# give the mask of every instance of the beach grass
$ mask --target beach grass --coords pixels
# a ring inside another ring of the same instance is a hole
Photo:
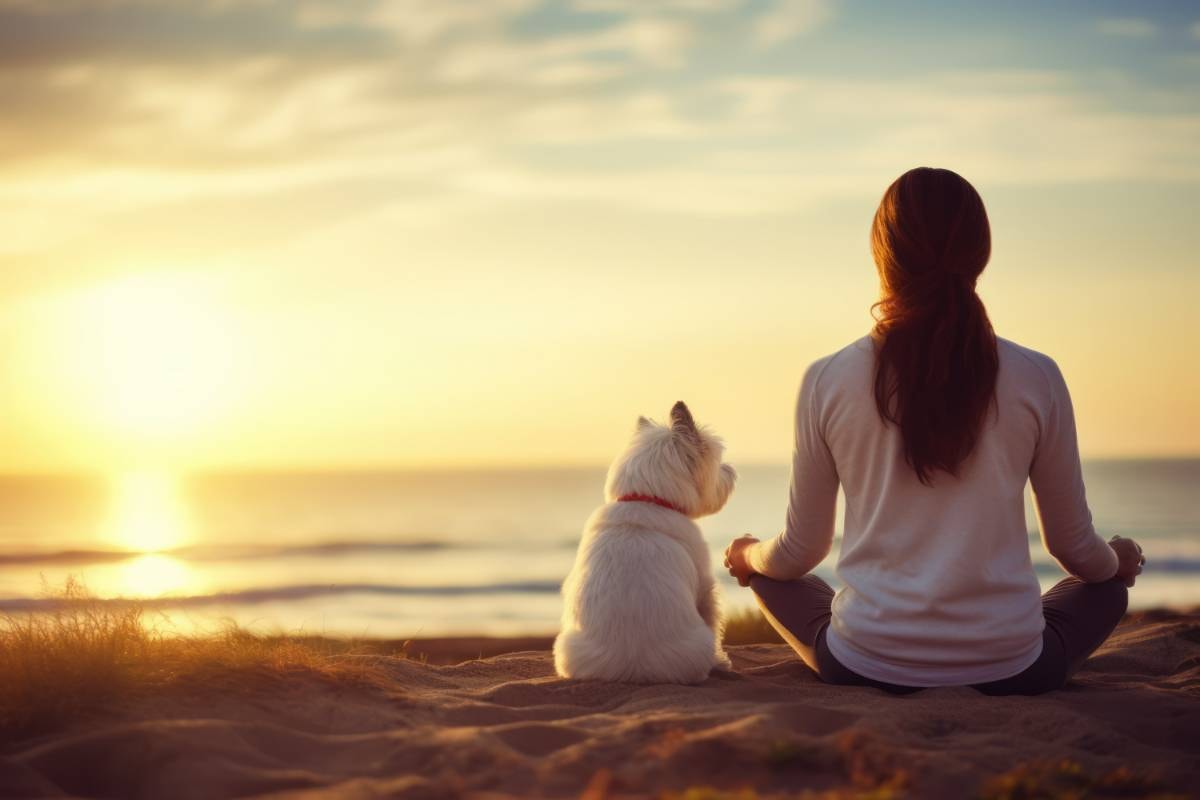
[[[1185,795],[1168,790],[1160,779],[1134,767],[1124,766],[1105,771],[1089,771],[1079,763],[1070,759],[1037,761],[1020,764],[1007,772],[985,779],[976,797],[980,800],[1071,800],[1077,798],[1141,798],[1145,800],[1187,800]]]
[[[1088,770],[1076,761],[1065,759],[1025,762],[997,775],[983,778],[973,791],[965,787],[961,796],[973,800],[1129,800],[1187,800],[1187,795],[1169,790],[1161,780],[1139,769],[1126,766],[1100,771]],[[845,762],[847,785],[824,790],[809,790],[783,795],[772,792],[762,793],[753,788],[722,789],[706,786],[695,786],[679,791],[662,793],[658,800],[767,800],[785,796],[794,800],[912,800],[915,796],[909,786],[910,779],[902,770],[886,775],[859,772],[861,768],[852,756]],[[846,745],[857,746],[858,741],[840,743],[844,756],[854,753]],[[607,794],[594,794],[590,799],[585,792],[587,800],[607,800]]]
[[[784,642],[778,633],[767,621],[760,611],[756,609],[743,609],[729,615],[726,619],[723,639],[723,643],[728,646],[733,646],[755,644],[776,644]]]
[[[229,623],[209,633],[188,635],[161,628],[139,603],[102,603],[89,596],[82,584],[70,579],[63,589],[54,593],[55,610],[36,614],[7,614],[0,617],[0,738],[11,740],[45,732],[116,703],[177,687],[246,688],[276,679],[301,675],[336,681],[371,681],[381,658],[405,655],[403,646],[315,637],[255,634]]]

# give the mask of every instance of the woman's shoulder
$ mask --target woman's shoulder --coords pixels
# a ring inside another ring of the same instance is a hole
[[[874,362],[875,348],[871,335],[865,335],[835,352],[816,360],[810,365],[809,370],[825,371],[830,368],[837,370],[860,369],[864,366],[872,366]]]
[[[873,341],[870,335],[866,335],[848,344],[839,350],[817,359],[809,365],[808,371],[821,371],[832,365],[845,366],[854,364],[869,363],[873,362],[874,354],[874,348]]]
[[[813,393],[839,385],[848,385],[858,388],[863,381],[872,379],[875,361],[875,342],[870,334],[855,340],[838,350],[815,360],[808,365],[802,383]],[[997,337],[997,347],[1002,381],[1012,381],[1025,387],[1056,394],[1065,388],[1065,382],[1058,365],[1053,358],[1039,351],[1002,337]]]
[[[802,385],[811,395],[839,385],[849,385],[855,388],[873,376],[875,359],[875,346],[873,338],[869,334],[851,342],[839,350],[812,361],[805,370]],[[1041,352],[1008,339],[997,337],[997,347],[1001,370],[1001,380],[1010,380],[1027,387],[1037,387],[1053,394],[1066,386],[1061,371],[1053,358]]]
[[[874,345],[869,335],[854,341],[837,351],[817,359],[809,364],[805,371],[801,389],[807,388],[809,392],[814,394],[823,388],[849,380],[855,380],[872,371],[874,359]]]
[[[1047,377],[1059,375],[1059,367],[1053,358],[1041,352],[1001,337],[997,337],[997,346],[1002,366],[1007,362],[1014,368],[1036,371]]]
[[[1066,391],[1065,381],[1058,365],[1053,358],[1041,352],[997,336],[997,343],[1000,365],[999,380],[1013,382],[1027,389],[1035,389],[1055,397]]]

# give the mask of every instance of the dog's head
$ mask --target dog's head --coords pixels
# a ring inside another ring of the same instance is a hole
[[[649,495],[668,501],[693,518],[715,513],[723,507],[732,491],[736,480],[734,467],[721,462],[724,446],[722,440],[704,428],[697,426],[687,405],[680,400],[671,410],[669,426],[658,424],[644,417],[639,417],[633,440],[625,452],[617,459],[609,470],[605,495],[610,503],[623,495],[636,494]]]

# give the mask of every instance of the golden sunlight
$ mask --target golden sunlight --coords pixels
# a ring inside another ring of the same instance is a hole
[[[123,565],[119,577],[119,594],[123,596],[138,597],[157,597],[167,594],[176,594],[193,584],[193,577],[191,571],[183,561],[167,555],[153,553],[140,556]]]
[[[104,402],[111,422],[129,432],[170,433],[196,423],[211,407],[213,390],[220,387],[228,337],[210,309],[205,309],[197,296],[184,287],[147,279],[122,281],[95,291],[87,315],[94,327],[103,367],[95,396]]]
[[[115,479],[113,487],[113,511],[108,534],[110,540],[128,549],[149,553],[172,549],[185,543],[191,538],[186,511],[180,497],[179,485],[175,476],[165,472],[143,471],[121,474]],[[139,574],[145,575],[146,567],[142,567]]]
[[[172,451],[158,446],[192,442],[220,418],[231,397],[237,335],[225,304],[221,302],[209,277],[201,272],[167,272],[131,275],[48,295],[35,307],[30,322],[32,363],[41,364],[47,379],[42,395],[60,398],[66,412],[108,441],[109,462],[135,462],[152,452],[157,459]]]

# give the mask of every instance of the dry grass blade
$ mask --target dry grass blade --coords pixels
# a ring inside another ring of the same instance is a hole
[[[753,644],[769,644],[783,643],[782,639],[758,609],[745,609],[730,615],[727,619],[724,630],[723,643],[728,646],[733,646]]]
[[[54,597],[59,601],[52,612],[0,615],[0,738],[10,740],[46,732],[113,704],[183,684],[206,687],[244,685],[255,680],[301,674],[333,680],[370,682],[377,674],[381,659],[402,654],[394,651],[386,654],[352,642],[315,637],[259,636],[230,624],[217,633],[204,635],[165,633],[147,619],[143,607],[135,602],[100,601],[89,596],[82,584],[72,579]]]

